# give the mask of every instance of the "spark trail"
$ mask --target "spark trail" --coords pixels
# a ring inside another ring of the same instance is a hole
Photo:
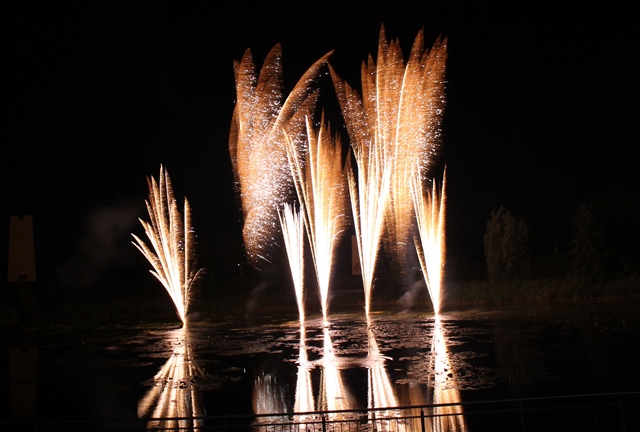
[[[329,306],[329,291],[336,247],[345,230],[347,222],[346,211],[348,207],[347,194],[343,165],[342,147],[339,140],[333,136],[323,117],[319,131],[316,133],[310,120],[307,120],[308,147],[303,156],[293,142],[289,140],[288,154],[298,198],[300,202],[310,244],[320,296],[323,318],[326,324]]]
[[[191,224],[191,209],[187,199],[184,199],[184,218],[180,213],[168,172],[161,166],[158,182],[154,177],[148,177],[149,196],[146,204],[150,221],[140,220],[151,246],[150,247],[140,238],[133,233],[134,244],[147,259],[153,268],[150,272],[162,283],[172,300],[183,325],[187,325],[187,317],[193,284],[204,270],[196,268],[195,251],[195,234]]]
[[[350,139],[357,166],[357,176],[352,169],[348,171],[353,213],[360,258],[365,296],[365,310],[369,314],[376,266],[380,247],[386,246],[401,265],[406,263],[404,246],[410,241],[414,217],[413,201],[409,187],[411,174],[417,161],[421,174],[425,175],[434,165],[439,146],[441,118],[444,106],[444,76],[446,57],[446,40],[437,40],[431,51],[425,50],[423,30],[417,34],[406,65],[398,40],[388,42],[383,26],[380,29],[377,63],[370,55],[367,63],[363,63],[361,70],[362,97],[330,67],[331,75]]]
[[[258,75],[250,49],[245,51],[241,61],[233,61],[237,96],[230,129],[229,146],[236,191],[239,197],[244,220],[243,237],[249,263],[256,267],[270,261],[278,227],[278,213],[282,203],[289,202],[293,189],[293,181],[288,163],[285,136],[291,140],[294,146],[304,146],[306,130],[306,117],[314,112],[319,90],[314,84],[320,75],[322,66],[326,63],[331,52],[327,53],[313,64],[300,79],[285,100],[284,96],[282,70],[282,48],[278,43],[269,52]]]
[[[288,258],[294,286],[299,314],[299,321],[302,326],[305,321],[305,309],[304,262],[304,231],[305,227],[304,218],[295,209],[293,205],[286,203],[279,215],[284,237],[284,242]]]

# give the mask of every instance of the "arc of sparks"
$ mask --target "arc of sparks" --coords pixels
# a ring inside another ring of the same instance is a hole
[[[369,383],[368,402],[367,406],[369,409],[388,408],[398,407],[398,399],[385,365],[387,357],[383,356],[379,348],[370,318],[367,318],[367,326],[368,358],[370,363],[368,366],[368,379]],[[393,410],[382,410],[376,412],[375,416],[390,417],[394,415]],[[388,430],[384,427],[390,427],[391,423],[387,420],[379,419],[382,427],[381,430]]]
[[[444,174],[441,187],[439,191],[434,180],[431,189],[425,186],[418,169],[415,169],[410,183],[415,211],[419,237],[414,241],[422,271],[436,316],[440,313],[442,306],[442,282],[444,270],[445,254],[445,217],[446,197],[445,193],[446,177],[446,170]]]
[[[133,244],[147,259],[152,267],[150,271],[163,285],[173,302],[180,320],[186,326],[192,288],[194,283],[203,272],[203,268],[197,269],[195,255],[195,233],[191,225],[191,209],[187,198],[184,199],[184,216],[180,213],[174,194],[171,180],[166,169],[161,165],[160,170],[159,181],[152,177],[147,178],[149,196],[146,205],[150,221],[139,219],[144,229],[151,246],[147,245],[141,238],[132,233],[134,240]]]
[[[308,146],[303,155],[291,140],[287,140],[289,161],[295,186],[305,221],[306,232],[309,239],[314,266],[320,294],[322,313],[326,323],[329,305],[329,291],[336,247],[346,227],[347,194],[343,163],[342,147],[338,138],[332,135],[330,129],[325,122],[323,114],[318,132],[314,130],[311,120],[307,118],[307,128]]]
[[[432,430],[439,431],[466,432],[467,427],[462,406],[460,405],[461,397],[457,385],[455,372],[451,361],[446,342],[446,336],[443,323],[440,316],[436,315],[434,321],[434,325],[431,348],[432,353],[430,369],[433,374],[433,384],[431,405],[433,405],[431,419]]]
[[[332,52],[327,53],[313,64],[300,79],[285,100],[283,93],[282,64],[282,47],[277,43],[268,54],[258,75],[250,49],[246,50],[241,60],[234,62],[234,68],[237,98],[232,118],[229,139],[229,147],[235,179],[236,191],[240,199],[244,222],[243,237],[248,260],[252,265],[259,267],[262,261],[270,262],[271,250],[274,246],[278,223],[278,212],[282,203],[289,201],[293,186],[285,142],[285,134],[298,146],[304,146],[306,131],[306,117],[314,112],[319,90],[316,85],[322,69]]]

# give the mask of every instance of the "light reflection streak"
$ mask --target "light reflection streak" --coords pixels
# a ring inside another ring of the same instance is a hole
[[[455,377],[455,372],[453,369],[446,344],[444,331],[440,316],[436,315],[434,319],[434,325],[432,343],[432,355],[431,359],[432,363],[430,368],[433,372],[432,404],[437,405],[445,405],[434,407],[431,418],[432,424],[432,430],[438,432],[455,432],[466,431],[466,423],[464,417],[462,407],[458,404],[461,400],[459,392],[457,388]]]
[[[340,360],[335,354],[328,326],[323,326],[324,343],[323,348],[323,355],[321,359],[321,379],[320,394],[318,404],[318,410],[325,411],[332,411],[347,410],[355,408],[352,404],[353,398],[348,388],[343,380],[340,368]],[[341,420],[346,418],[344,413],[333,413],[329,415],[329,420]]]
[[[313,367],[311,363],[308,359],[306,341],[306,330],[304,326],[300,326],[300,344],[298,362],[298,366],[295,397],[294,404],[294,413],[307,413],[315,411],[315,401],[312,384],[311,375],[311,371]],[[294,421],[302,423],[312,420],[317,420],[318,416],[311,414],[294,415]]]
[[[390,357],[385,356],[379,344],[374,320],[367,321],[366,338],[367,347],[366,356],[357,358],[340,355],[339,348],[333,344],[331,326],[322,326],[322,356],[317,360],[311,361],[306,337],[307,328],[301,324],[294,400],[287,399],[286,384],[277,381],[274,373],[262,372],[255,381],[254,398],[254,407],[256,414],[261,414],[258,423],[291,422],[299,424],[302,431],[321,426],[320,411],[327,412],[327,421],[355,421],[361,423],[367,419],[366,414],[358,409],[367,406],[369,424],[377,430],[392,431],[422,430],[422,412],[426,430],[441,432],[466,432],[467,428],[454,369],[447,346],[444,324],[441,316],[434,316],[432,333],[421,336],[430,339],[431,345],[430,351],[420,359],[412,361],[410,367],[416,367],[415,372],[409,371],[408,378],[403,384],[394,383],[388,369]],[[353,391],[345,378],[356,366],[367,376],[366,394]],[[316,371],[320,374],[320,385],[315,394],[313,383],[313,375]]]
[[[138,403],[138,418],[149,418],[147,424],[149,429],[157,429],[194,431],[199,430],[203,425],[202,419],[203,413],[200,391],[197,387],[198,378],[205,373],[196,364],[191,351],[188,330],[183,327],[169,333],[168,341],[175,347],[171,356],[154,377],[154,385]]]
[[[387,408],[398,407],[398,402],[394,388],[386,369],[385,363],[386,359],[381,353],[371,324],[367,318],[367,330],[368,352],[367,359],[369,392],[368,393],[368,409]],[[397,431],[404,430],[401,423],[396,420],[386,420],[399,414],[395,410],[381,410],[369,411],[370,418],[375,418],[375,422],[377,430],[390,431]]]
[[[184,199],[184,220],[180,213],[174,194],[170,177],[166,169],[161,165],[158,182],[154,177],[147,178],[149,197],[146,202],[150,223],[139,219],[150,242],[151,248],[141,239],[133,233],[134,246],[139,249],[153,267],[150,272],[162,283],[173,302],[179,317],[186,326],[192,288],[194,283],[204,270],[196,268],[195,251],[195,233],[191,225],[191,209],[187,199]]]

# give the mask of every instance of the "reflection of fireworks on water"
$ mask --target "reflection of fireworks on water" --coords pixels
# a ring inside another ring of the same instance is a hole
[[[287,155],[285,136],[292,141],[292,145],[300,148],[304,145],[306,130],[306,117],[314,113],[318,92],[313,84],[331,53],[326,54],[307,70],[283,103],[282,65],[281,64],[282,50],[279,43],[269,52],[259,73],[257,75],[251,51],[247,50],[240,61],[234,62],[234,67],[237,98],[230,129],[229,146],[237,192],[240,198],[244,221],[243,236],[248,259],[251,264],[257,267],[260,260],[269,261],[278,228],[278,212],[281,205],[289,200],[293,185]]]
[[[278,378],[272,373],[261,371],[255,378],[253,388],[253,405],[254,413],[260,415],[259,423],[268,423],[276,421],[286,421],[289,416],[282,415],[288,411],[287,406],[287,399],[284,391],[285,387],[278,382]],[[275,414],[272,416],[267,414]]]
[[[301,324],[300,331],[300,344],[298,360],[298,367],[294,406],[294,412],[299,413],[308,413],[315,410],[315,403],[312,384],[311,373],[312,367],[308,359],[306,341],[306,328]],[[303,422],[315,419],[318,417],[311,414],[304,414],[296,417],[295,421]]]
[[[189,339],[184,327],[175,331],[173,335],[177,339],[173,353],[154,378],[154,385],[138,403],[138,416],[142,418],[149,417],[148,430],[178,430],[191,431],[200,430],[203,424],[202,420],[203,412],[200,392],[197,386],[198,378],[205,373],[195,365],[191,352]]]
[[[423,274],[436,316],[440,313],[442,305],[442,276],[444,269],[445,245],[445,178],[439,193],[434,182],[431,190],[425,188],[417,170],[411,182],[411,187],[415,207],[419,236],[415,243]]]
[[[433,392],[433,397],[432,404],[436,405],[433,409],[433,431],[446,431],[459,432],[466,431],[466,423],[464,417],[462,407],[458,404],[461,400],[459,391],[457,387],[454,371],[450,361],[448,350],[446,344],[442,323],[440,317],[436,314],[434,325],[432,345]]]
[[[342,375],[342,371],[339,369],[340,359],[336,356],[329,329],[326,325],[323,329],[324,340],[323,353],[321,360],[322,367],[321,372],[320,395],[318,402],[318,410],[329,411],[337,411],[353,409],[352,402],[353,398]],[[333,413],[329,415],[329,420],[343,419],[347,418],[344,413]]]
[[[422,30],[418,33],[406,64],[398,41],[388,42],[383,27],[380,32],[377,63],[370,56],[368,64],[363,64],[361,73],[362,97],[336,74],[334,68],[330,69],[336,92],[351,142],[357,166],[357,180],[351,169],[349,179],[354,217],[365,295],[365,310],[369,313],[375,267],[379,251],[384,239],[383,234],[387,234],[387,246],[399,257],[401,265],[405,263],[400,245],[408,244],[414,216],[409,180],[417,163],[421,175],[426,175],[433,164],[441,134],[440,127],[444,103],[444,76],[446,56],[446,41],[437,40],[430,53],[425,50]]]
[[[368,358],[371,363],[368,367],[368,382],[369,387],[368,398],[368,409],[389,408],[393,408],[398,406],[398,402],[397,397],[385,365],[386,357],[382,356],[377,342],[372,323],[367,317],[367,324]],[[390,419],[398,414],[396,411],[383,409],[375,412],[371,411],[370,416],[375,415],[377,430],[390,431],[404,430],[399,423]]]
[[[327,320],[330,282],[336,246],[340,237],[344,232],[347,222],[345,213],[347,208],[346,186],[344,178],[342,148],[339,140],[333,137],[323,118],[319,131],[315,132],[309,119],[307,122],[308,146],[305,159],[294,145],[289,145],[289,158],[297,193],[305,219],[320,295],[323,318]]]
[[[146,203],[151,222],[140,221],[150,242],[151,247],[133,233],[134,244],[143,254],[151,264],[154,269],[150,271],[163,285],[171,297],[181,321],[186,325],[192,285],[203,270],[196,268],[195,255],[195,234],[191,226],[191,209],[187,199],[184,200],[184,220],[179,210],[175,199],[171,181],[167,171],[161,165],[159,181],[152,177],[147,179],[149,190],[149,198]]]

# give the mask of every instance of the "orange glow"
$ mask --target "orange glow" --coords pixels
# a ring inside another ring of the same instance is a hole
[[[357,176],[350,170],[349,181],[357,240],[359,249],[365,295],[365,311],[369,314],[373,287],[374,271],[377,263],[379,248],[386,245],[392,255],[397,257],[401,265],[406,263],[407,251],[415,215],[410,186],[411,176],[416,166],[421,176],[426,176],[433,167],[438,152],[444,103],[444,76],[447,53],[446,40],[437,40],[431,51],[425,50],[423,31],[418,32],[406,64],[398,40],[388,42],[383,26],[380,32],[376,63],[371,56],[361,69],[362,97],[348,84],[341,79],[332,67],[330,71],[349,135],[357,164]]]
[[[307,70],[286,99],[283,95],[282,72],[282,50],[279,43],[269,52],[258,75],[251,52],[247,50],[240,61],[234,62],[236,89],[236,102],[233,114],[229,139],[229,147],[235,179],[236,190],[240,198],[244,221],[243,235],[246,252],[250,263],[258,268],[263,261],[270,262],[278,225],[278,212],[283,203],[290,201],[293,182],[287,157],[286,136],[296,148],[303,146],[306,139],[306,117],[314,111],[317,99],[317,91],[313,84],[331,53],[326,54]]]

